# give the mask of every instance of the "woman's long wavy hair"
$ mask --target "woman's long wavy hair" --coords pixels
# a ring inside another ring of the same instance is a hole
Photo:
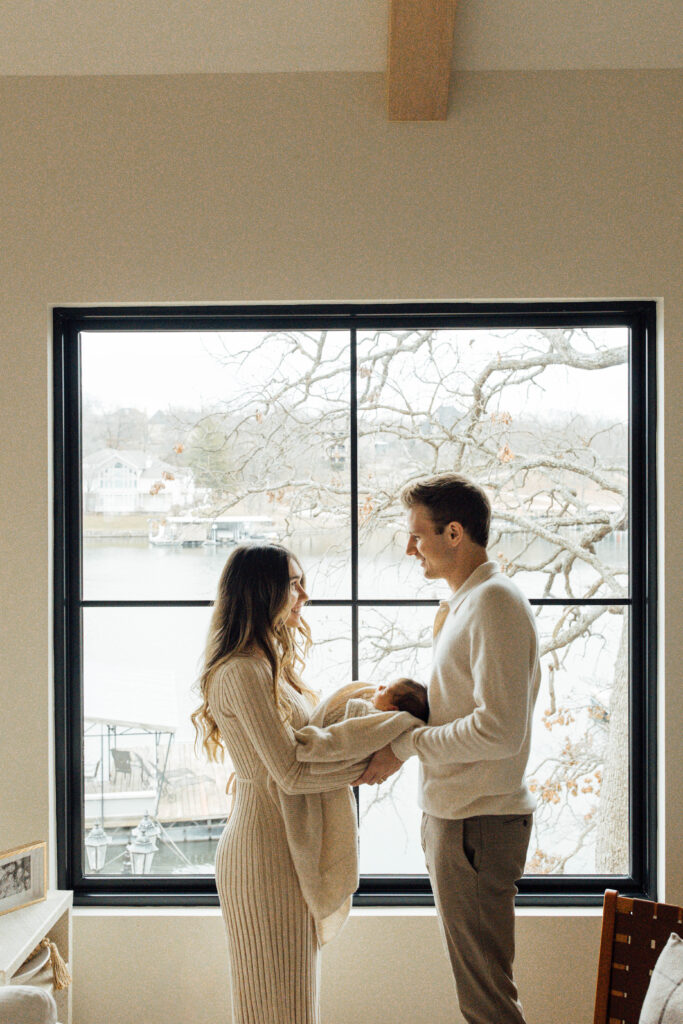
[[[291,715],[291,707],[285,698],[288,686],[307,695],[316,703],[320,697],[302,682],[299,672],[304,666],[311,639],[310,629],[302,618],[298,628],[288,627],[284,620],[291,592],[290,574],[292,564],[303,574],[299,563],[294,555],[280,544],[238,546],[231,554],[222,570],[207,639],[202,672],[194,688],[201,697],[201,703],[191,716],[196,734],[195,746],[202,746],[211,761],[223,760],[225,747],[208,702],[209,687],[214,674],[230,657],[253,654],[256,649],[263,653],[271,666],[273,678],[273,700],[285,722]]]

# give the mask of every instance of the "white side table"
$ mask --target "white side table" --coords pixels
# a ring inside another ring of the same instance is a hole
[[[72,912],[73,895],[71,891],[53,890],[48,892],[47,899],[24,908],[0,916],[0,986],[9,984],[14,973],[43,938],[48,937],[55,942],[72,975]],[[48,988],[57,1003],[60,1024],[72,1024],[72,985],[62,990],[55,990],[52,981],[52,970],[49,962],[42,970],[25,982],[25,984]]]

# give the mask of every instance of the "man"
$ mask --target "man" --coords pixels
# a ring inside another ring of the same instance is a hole
[[[453,593],[439,608],[434,625],[433,662],[429,685],[429,724],[409,732],[375,754],[358,782],[382,782],[415,753],[420,761],[419,803],[423,811],[422,842],[442,931],[454,974],[460,1008],[468,1024],[525,1024],[512,973],[514,954],[514,903],[517,881],[523,873],[535,804],[524,778],[529,754],[532,715],[540,680],[537,631],[530,606],[517,587],[487,556],[491,507],[484,490],[458,474],[445,474],[408,485],[403,492],[409,535],[406,553],[418,560],[427,579],[444,579]]]

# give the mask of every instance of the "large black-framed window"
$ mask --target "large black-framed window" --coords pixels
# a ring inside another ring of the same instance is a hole
[[[403,479],[453,467],[481,479],[492,497],[494,515],[490,556],[519,583],[537,613],[544,675],[528,776],[540,806],[519,902],[596,902],[607,884],[625,893],[655,895],[656,696],[655,303],[607,302],[132,308],[62,308],[54,310],[55,714],[59,881],[82,903],[211,903],[217,900],[209,866],[228,806],[225,774],[192,758],[187,730],[188,692],[199,658],[218,572],[233,543],[273,537],[297,550],[310,576],[312,599],[308,615],[318,642],[309,666],[323,691],[358,677],[377,681],[408,672],[424,677],[428,670],[430,621],[442,592],[424,585],[402,556],[402,512],[396,497]],[[390,792],[359,791],[361,881],[356,903],[430,903],[430,886],[420,861],[413,758]]]

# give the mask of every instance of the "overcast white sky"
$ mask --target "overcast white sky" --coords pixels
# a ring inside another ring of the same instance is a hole
[[[224,344],[226,351],[248,347],[260,336],[257,332],[185,332],[105,333],[85,332],[82,336],[82,378],[84,395],[106,410],[133,406],[150,414],[174,406],[198,407],[216,400],[225,401],[242,391],[246,382],[256,387],[269,381],[288,364],[279,345],[269,345],[240,368],[222,365],[215,357]],[[543,375],[544,392],[516,389],[506,394],[506,408],[514,414],[533,402],[537,414],[549,413],[554,409],[626,421],[628,402],[628,371],[625,364],[597,371],[567,371],[560,367],[547,369]],[[519,350],[523,338],[521,330],[515,337],[495,337],[489,332],[468,330],[443,332],[438,337],[445,359],[453,364],[456,352],[478,364],[500,351],[504,356],[509,347]],[[414,364],[404,360],[398,382],[404,394],[418,403],[424,388],[416,378]],[[603,345],[616,348],[625,344],[629,335],[625,327],[594,330],[590,336]],[[346,365],[347,332],[330,332],[325,345],[337,353],[340,365]],[[296,363],[289,356],[289,364],[294,372]]]

